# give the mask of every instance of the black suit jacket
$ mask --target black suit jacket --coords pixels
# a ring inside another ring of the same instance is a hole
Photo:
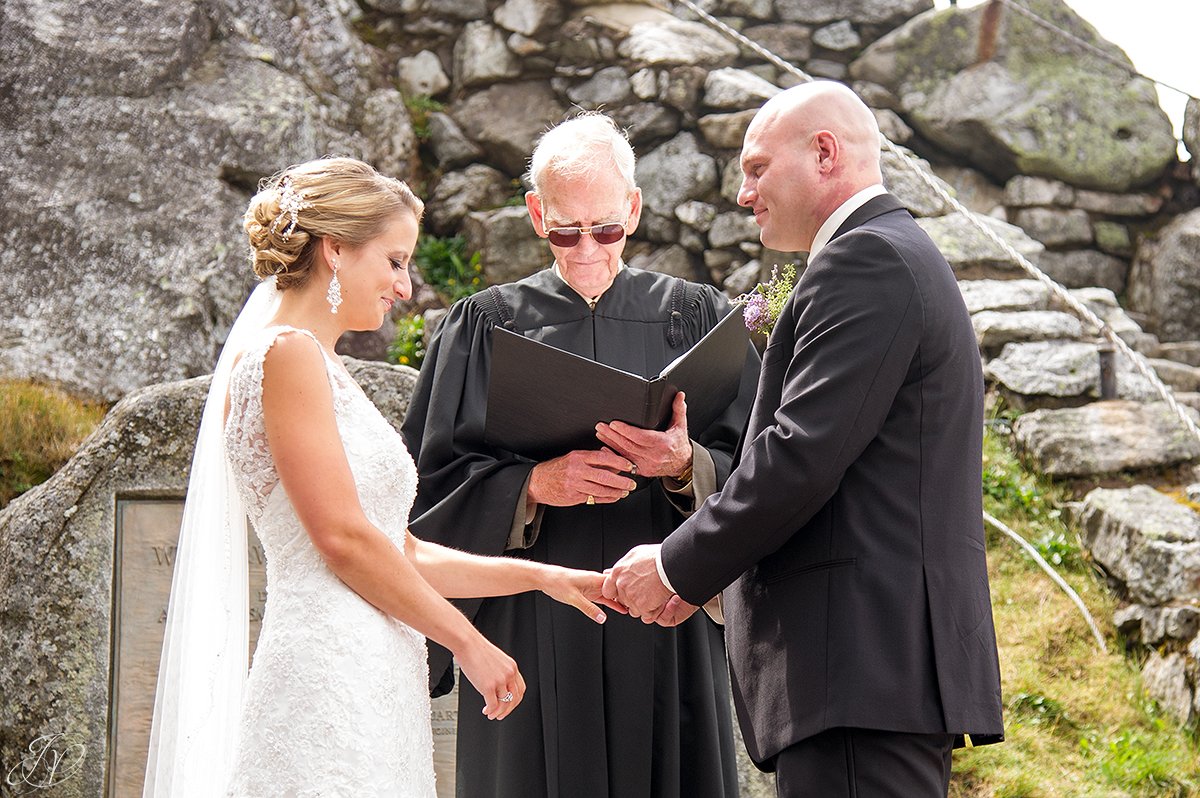
[[[854,212],[805,270],[768,340],[755,405],[743,440],[740,462],[723,488],[662,544],[663,569],[682,598],[700,605],[725,588],[726,633],[736,707],[749,753],[763,767],[783,748],[828,728],[847,726],[917,733],[965,733],[997,739],[1002,732],[999,672],[986,569],[981,496],[983,389],[979,354],[971,323],[950,267],[929,238],[894,197],[883,194]]]

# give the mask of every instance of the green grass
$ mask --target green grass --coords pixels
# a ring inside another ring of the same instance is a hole
[[[1005,536],[988,531],[989,568],[1005,701],[1006,743],[956,752],[950,794],[959,798],[1013,798],[1190,796],[1200,793],[1200,747],[1193,733],[1161,715],[1142,689],[1137,662],[1126,655],[1110,621],[1118,603],[1080,549],[1076,533],[1065,524],[1058,507],[1069,498],[1064,490],[1023,470],[1008,447],[1003,431],[989,431],[985,440],[984,475],[985,508],[1039,548],[1084,601],[1106,635],[1110,653],[1100,653],[1079,611],[1042,571]]]
[[[5,379],[0,381],[0,507],[5,506],[17,496],[47,479],[72,456],[79,445],[99,424],[108,409],[103,405],[80,401],[59,390],[29,382]]]

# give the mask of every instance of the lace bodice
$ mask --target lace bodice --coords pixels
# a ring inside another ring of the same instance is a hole
[[[274,342],[284,334],[313,336],[309,331],[278,327],[263,331],[261,338],[246,350],[230,375],[229,409],[224,432],[226,451],[245,509],[259,537],[266,558],[267,596],[262,626],[249,678],[234,775],[226,794],[236,796],[396,796],[432,798],[434,789],[425,639],[413,629],[382,612],[357,595],[329,569],[299,521],[278,476],[264,430],[262,397],[263,363]],[[324,356],[337,426],[365,516],[403,552],[407,518],[416,492],[416,469],[400,437],[336,359]]]

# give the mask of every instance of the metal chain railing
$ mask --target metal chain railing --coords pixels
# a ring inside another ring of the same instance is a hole
[[[1200,443],[1200,428],[1177,401],[1171,391],[1144,358],[1119,337],[1110,325],[1058,283],[1043,272],[986,224],[979,215],[967,208],[938,184],[936,178],[915,158],[881,134],[881,148],[895,156],[910,170],[938,197],[967,220],[969,224],[1003,252],[1024,271],[1045,286],[1061,303],[1094,328],[1131,362],[1138,373],[1145,378],[1194,438]],[[813,78],[794,65],[781,58],[701,8],[692,0],[674,0],[678,4],[687,8],[706,23],[734,41],[805,82],[811,82]],[[662,3],[655,0],[644,0],[648,4],[670,12]]]

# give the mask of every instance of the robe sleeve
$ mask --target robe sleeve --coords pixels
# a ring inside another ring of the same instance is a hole
[[[415,536],[466,551],[490,555],[500,555],[507,547],[516,516],[525,514],[525,486],[535,463],[489,447],[483,439],[491,354],[491,321],[477,304],[468,299],[455,304],[433,337],[402,427],[402,434],[419,472],[418,492],[409,520]]]

